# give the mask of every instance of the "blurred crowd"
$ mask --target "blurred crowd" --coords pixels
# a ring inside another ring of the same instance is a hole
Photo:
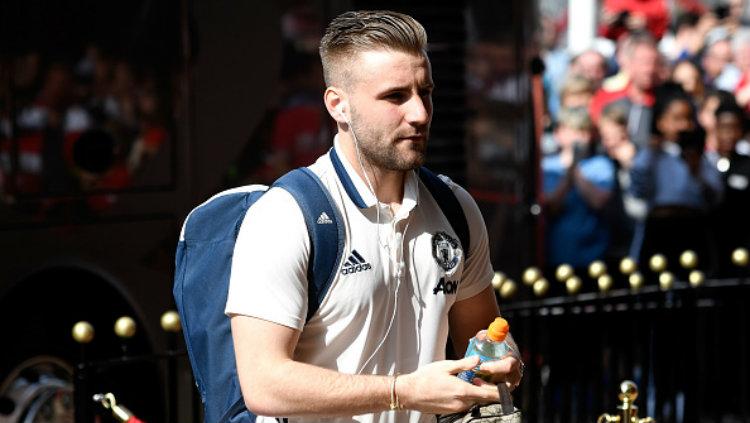
[[[570,52],[564,44],[564,32],[576,30],[563,18],[548,17],[543,20],[543,54],[547,129],[542,141],[542,176],[547,266],[556,266],[564,262],[581,268],[598,259],[615,261],[627,256],[642,260],[657,252],[676,258],[683,250],[692,249],[701,257],[703,268],[716,275],[729,272],[729,251],[750,242],[750,147],[747,121],[750,111],[750,27],[745,20],[745,0],[732,0],[705,5],[698,2],[651,0],[605,0],[600,7],[598,37],[586,51]]]
[[[15,204],[19,197],[31,195],[59,196],[90,192],[108,192],[108,194],[88,196],[83,206],[90,211],[105,211],[116,198],[111,192],[130,187],[143,164],[162,150],[169,137],[166,124],[164,101],[158,94],[157,79],[153,73],[145,70],[139,71],[124,57],[108,53],[97,45],[90,45],[75,57],[59,57],[32,50],[19,54],[0,68],[5,80],[12,83],[0,85],[0,178],[3,204]],[[42,201],[40,212],[69,205],[68,201],[59,198]]]
[[[243,183],[257,183],[270,184],[292,169],[309,165],[331,147],[335,128],[321,100],[325,89],[322,66],[317,52],[323,30],[323,18],[314,7],[306,2],[299,2],[290,5],[282,14],[280,23],[282,39],[281,65],[276,92],[268,105],[264,122],[248,144],[236,166],[237,170],[236,180],[228,179],[227,186]]]

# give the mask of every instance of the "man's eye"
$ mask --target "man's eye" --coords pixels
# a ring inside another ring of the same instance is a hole
[[[397,92],[393,92],[395,93],[391,93],[386,96],[386,99],[393,101],[402,101],[405,99],[405,95],[403,93]]]

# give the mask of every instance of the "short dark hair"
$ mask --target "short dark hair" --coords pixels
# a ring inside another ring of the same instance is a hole
[[[734,98],[729,99],[722,99],[719,104],[714,114],[718,118],[720,114],[729,113],[734,115],[738,117],[742,121],[745,117],[745,113],[743,109],[738,105]]]
[[[691,111],[691,117],[695,122],[696,118],[696,112],[692,99],[683,89],[679,84],[672,82],[667,82],[659,86],[654,89],[655,101],[652,110],[651,129],[651,133],[655,135],[663,135],[658,128],[658,122],[674,102],[681,101],[685,102],[689,107]]]
[[[628,112],[627,107],[617,102],[614,102],[604,107],[600,119],[605,119],[613,122],[621,126],[627,126],[628,122]]]
[[[632,57],[633,54],[637,47],[642,46],[646,46],[652,48],[656,50],[657,46],[656,42],[653,36],[647,31],[634,31],[629,35],[628,35],[623,44],[624,52],[628,57]]]
[[[337,16],[329,25],[321,41],[319,51],[323,67],[325,81],[327,85],[332,85],[339,79],[341,70],[337,66],[343,59],[347,59],[354,53],[377,49],[388,49],[417,54],[426,54],[427,35],[424,27],[412,17],[401,13],[383,10],[366,11],[350,11]]]
[[[721,115],[725,114],[729,114],[735,116],[739,123],[741,131],[744,133],[748,125],[747,120],[747,116],[745,112],[741,106],[739,106],[734,98],[729,99],[731,100],[721,101],[715,112],[715,117],[718,119]]]

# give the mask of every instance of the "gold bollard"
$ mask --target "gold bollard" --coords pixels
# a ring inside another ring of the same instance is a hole
[[[613,280],[612,277],[607,274],[602,274],[604,275],[599,276],[597,280],[597,282],[600,292],[604,293],[610,290],[613,284]]]
[[[136,331],[136,323],[131,317],[127,316],[123,316],[118,318],[114,326],[114,331],[117,336],[124,339],[131,338],[135,335]]]
[[[625,275],[629,275],[633,273],[637,270],[637,265],[634,259],[626,257],[621,260],[619,265],[621,273]]]
[[[566,287],[567,290],[569,294],[573,295],[577,294],[580,290],[582,286],[582,282],[581,279],[576,276],[572,276],[565,281]]]
[[[517,291],[517,286],[516,282],[511,279],[506,279],[502,284],[500,288],[500,296],[504,299],[508,299],[514,296]]]
[[[749,254],[747,249],[743,248],[738,248],[733,251],[731,256],[733,264],[739,267],[744,267],[748,265],[749,258]]]
[[[502,272],[496,271],[494,274],[492,281],[492,285],[494,289],[499,291],[504,283],[507,279],[506,275]]]
[[[590,263],[588,270],[589,274],[592,279],[597,279],[601,276],[605,274],[607,270],[605,263],[599,260],[597,260]]]
[[[536,296],[540,297],[545,296],[549,288],[549,284],[547,280],[543,278],[538,278],[533,284],[533,290]]]
[[[173,310],[170,310],[164,313],[163,313],[160,319],[160,324],[163,330],[167,332],[171,332],[175,333],[181,331],[181,324],[179,316],[177,312]]]
[[[692,271],[691,271],[688,278],[689,282],[689,284],[693,287],[698,287],[702,285],[705,279],[704,273],[698,270],[694,270]]]
[[[73,326],[72,331],[72,336],[75,341],[81,344],[86,344],[91,342],[94,338],[95,332],[93,326],[89,322],[85,321],[79,321]]]
[[[674,283],[674,278],[673,274],[667,271],[665,271],[659,274],[659,285],[661,290],[666,291],[671,289]]]
[[[623,403],[616,408],[620,411],[617,415],[613,415],[605,413],[599,416],[596,423],[656,423],[652,417],[638,418],[638,408],[634,403],[638,396],[638,390],[636,385],[633,381],[625,380],[620,385],[620,393],[618,397]]]
[[[570,278],[575,275],[572,266],[566,264],[562,264],[557,267],[555,274],[556,279],[560,282],[564,283]]]
[[[697,255],[694,251],[690,250],[685,250],[680,256],[679,260],[682,267],[689,270],[696,267],[698,263],[698,259]]]
[[[655,254],[650,258],[649,262],[649,266],[652,271],[657,273],[661,273],[666,269],[667,265],[667,260],[665,256],[661,254]]]
[[[638,272],[637,271],[629,275],[628,280],[631,290],[631,291],[636,292],[640,290],[643,284],[643,279],[642,275]]]
[[[539,280],[542,276],[541,272],[538,268],[534,267],[528,267],[524,272],[522,276],[522,280],[525,285],[533,286],[536,281]]]

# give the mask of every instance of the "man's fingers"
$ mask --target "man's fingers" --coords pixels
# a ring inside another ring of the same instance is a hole
[[[519,362],[516,358],[511,356],[508,356],[500,360],[487,361],[481,364],[480,370],[493,374],[510,374],[513,370],[518,368],[518,364]]]
[[[445,361],[446,365],[446,370],[452,374],[456,374],[460,372],[465,370],[469,370],[475,368],[479,363],[481,359],[477,356],[469,356],[471,357],[466,357],[460,360],[451,360]]]
[[[473,381],[473,385],[469,385],[469,389],[467,391],[467,398],[473,402],[485,403],[496,402],[500,400],[499,392],[496,385],[485,381],[476,377]]]
[[[514,389],[519,384],[523,376],[520,368],[521,362],[514,357],[508,355],[506,358],[499,360],[491,361],[483,363],[480,367],[481,370],[492,375],[492,381],[496,383],[506,382],[509,388]]]

